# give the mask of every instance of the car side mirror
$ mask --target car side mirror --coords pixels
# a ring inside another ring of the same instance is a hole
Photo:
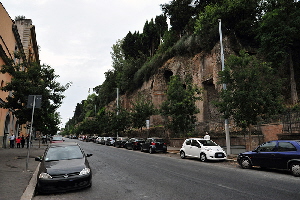
[[[86,157],[90,157],[94,154],[86,154]]]
[[[196,146],[199,148],[201,148],[201,145],[197,143]]]

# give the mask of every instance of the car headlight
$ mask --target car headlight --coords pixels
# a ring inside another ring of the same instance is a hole
[[[86,175],[90,173],[90,168],[84,168],[80,173],[79,175]]]
[[[41,173],[39,176],[40,179],[52,179],[52,177],[47,173]]]

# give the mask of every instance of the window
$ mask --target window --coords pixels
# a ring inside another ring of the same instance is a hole
[[[296,151],[296,149],[294,145],[288,142],[280,142],[278,146],[278,151],[282,152],[287,151]]]
[[[263,144],[256,149],[256,151],[263,152],[270,152],[274,151],[277,143],[275,142],[277,141],[270,141],[272,142],[268,142]]]
[[[194,146],[199,146],[199,144],[196,140],[192,140],[191,145]]]
[[[191,145],[191,140],[186,140],[186,145]]]
[[[217,144],[210,140],[197,140],[204,146],[219,146]]]

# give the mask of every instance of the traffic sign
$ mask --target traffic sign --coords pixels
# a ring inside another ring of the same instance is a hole
[[[33,105],[35,105],[34,108],[41,108],[42,95],[29,95],[28,97],[27,108],[33,108]]]

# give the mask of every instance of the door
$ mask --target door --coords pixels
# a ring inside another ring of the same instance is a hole
[[[191,144],[190,153],[192,157],[196,157],[200,158],[201,145],[197,142],[199,141],[193,139],[191,142]]]
[[[186,139],[185,143],[184,141],[184,146],[183,146],[185,153],[186,156],[192,156],[190,155],[191,149],[191,139]]]
[[[255,166],[267,167],[269,168],[273,167],[274,163],[274,158],[276,154],[276,150],[277,142],[275,141],[271,141],[263,144],[256,149],[251,156],[252,164]],[[255,152],[257,153],[254,153]]]
[[[292,143],[288,142],[279,142],[278,145],[277,151],[273,159],[274,167],[276,168],[283,169],[287,169],[287,164],[289,160],[294,159],[299,159],[300,157],[300,155],[297,154],[297,150],[295,146]]]

